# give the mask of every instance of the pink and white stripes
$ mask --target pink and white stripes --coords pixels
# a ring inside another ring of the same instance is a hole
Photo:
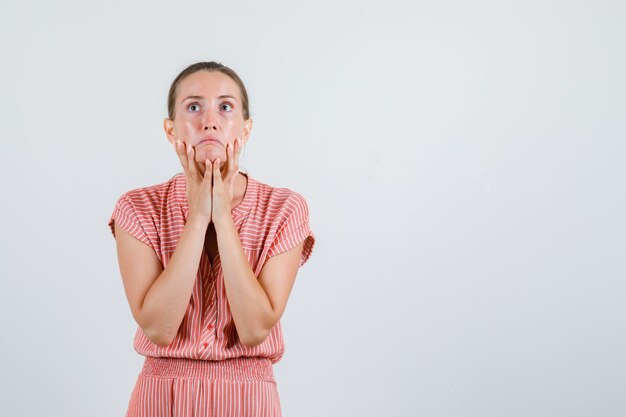
[[[181,358],[159,358],[147,357],[139,375],[130,399],[126,417],[281,417],[281,407],[271,361],[266,358],[251,358],[243,357],[218,361],[206,361]]]
[[[133,342],[134,350],[146,358],[130,400],[127,416],[173,417],[202,416],[280,416],[280,405],[272,367],[284,355],[284,342],[280,320],[273,328],[264,342],[256,346],[246,346],[240,343],[234,321],[229,309],[219,256],[211,261],[203,250],[196,279],[189,303],[176,337],[169,346],[159,346],[152,343],[138,325]],[[304,241],[300,266],[309,259],[316,240],[309,226],[308,205],[300,194],[285,188],[270,187],[243,173],[247,178],[247,186],[243,201],[232,210],[233,219],[245,253],[257,278],[267,258],[284,252]],[[128,191],[118,199],[108,224],[114,236],[114,223],[153,249],[164,268],[172,257],[189,214],[189,207],[186,197],[186,178],[181,172],[164,183]]]

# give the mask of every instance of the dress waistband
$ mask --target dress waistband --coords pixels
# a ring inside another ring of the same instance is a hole
[[[264,381],[275,382],[272,363],[270,359],[265,357],[240,357],[214,361],[185,358],[163,357],[156,357],[146,356],[140,375],[147,376],[165,378],[202,379],[212,379],[246,381]]]

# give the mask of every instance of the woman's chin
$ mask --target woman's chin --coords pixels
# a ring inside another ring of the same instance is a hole
[[[205,163],[206,159],[213,163],[219,157],[221,165],[225,160],[223,151],[214,147],[207,147],[207,149],[200,150],[196,156],[196,160],[200,163]]]

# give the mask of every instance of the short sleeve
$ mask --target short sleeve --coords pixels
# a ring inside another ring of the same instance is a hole
[[[134,237],[154,249],[154,246],[141,222],[133,205],[127,194],[123,194],[118,200],[108,223],[114,238],[116,237],[115,234],[114,221],[120,227]]]
[[[315,244],[315,237],[309,226],[309,212],[306,200],[299,193],[293,193],[285,202],[278,219],[279,224],[275,235],[268,252],[269,257],[288,251],[304,241],[303,249],[300,262],[301,267],[309,258]]]

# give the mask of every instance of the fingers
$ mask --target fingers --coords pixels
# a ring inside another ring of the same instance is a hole
[[[187,177],[197,178],[200,171],[197,164],[195,160],[195,150],[191,145],[185,144],[182,140],[178,140],[174,143],[174,147],[181,163],[183,167],[184,172]]]
[[[218,158],[214,161],[213,168],[213,173],[214,187],[220,187],[221,189],[222,183],[222,177],[220,169],[220,158]]]
[[[238,162],[243,149],[243,141],[241,138],[237,138],[237,143],[236,156],[237,164],[238,166]]]
[[[227,161],[227,165],[225,175],[225,180],[228,184],[233,175],[234,166],[233,153],[233,145],[231,144],[227,144],[226,151]]]
[[[205,170],[204,175],[202,179],[202,181],[206,188],[210,191],[212,191],[212,177],[213,169],[211,161],[207,158],[205,161]]]
[[[227,161],[224,174],[220,171],[220,157],[212,163],[208,160],[204,162],[205,168],[204,175],[202,172],[202,164],[196,161],[195,149],[190,145],[180,140],[176,140],[173,144],[176,152],[186,176],[191,179],[202,180],[208,177],[213,180],[216,177],[215,172],[219,173],[219,180],[229,184],[233,178],[238,172],[238,164],[242,149],[242,139],[236,138],[234,142],[226,145],[226,159]]]
[[[188,159],[185,151],[186,147],[186,146],[183,141],[178,140],[174,143],[174,147],[178,157],[184,170],[185,174],[187,174],[188,168]]]
[[[187,156],[188,170],[192,177],[192,178],[196,178],[198,177],[198,173],[199,171],[196,165],[195,156],[195,150],[191,145],[187,145]]]
[[[226,150],[227,154],[228,168],[226,174],[225,182],[229,183],[233,177],[238,173],[238,165],[239,157],[241,153],[241,138],[236,138],[232,145],[227,143],[227,148]]]

